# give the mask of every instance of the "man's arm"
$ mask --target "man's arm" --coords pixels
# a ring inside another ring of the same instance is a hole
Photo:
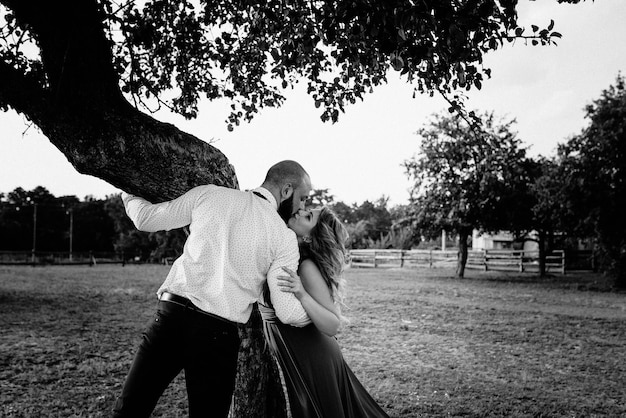
[[[278,276],[282,276],[286,274],[282,268],[286,267],[295,271],[297,270],[299,255],[297,240],[295,234],[289,232],[289,239],[285,240],[279,250],[278,255],[274,261],[267,275],[267,280],[270,292],[271,302],[278,318],[282,323],[294,326],[301,327],[305,326],[311,323],[310,319],[299,300],[292,293],[282,292],[278,285]]]
[[[142,198],[128,194],[124,192],[121,195],[127,214],[137,228],[142,231],[151,232],[180,228],[189,225],[191,222],[192,211],[199,195],[204,191],[205,186],[199,186],[189,191],[183,195],[171,201],[155,204],[149,202]]]

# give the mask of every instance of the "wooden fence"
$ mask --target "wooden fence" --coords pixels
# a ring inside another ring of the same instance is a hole
[[[357,267],[375,268],[384,267],[408,267],[427,266],[431,268],[442,267],[454,267],[457,262],[457,250],[392,250],[373,249],[369,250],[350,250],[350,267]],[[470,250],[468,254],[466,268],[503,271],[534,272],[539,272],[539,256],[538,251],[492,250]],[[551,252],[546,258],[546,272],[559,272],[565,275],[566,265],[565,251],[557,250]]]
[[[456,266],[457,260],[457,250],[392,250],[372,249],[370,250],[350,250],[350,266],[356,268],[414,267],[425,266],[431,268]],[[96,252],[82,253],[73,253],[71,257],[68,252],[27,252],[5,251],[0,253],[0,265],[69,265],[124,264],[138,261],[126,257],[121,253],[100,253]],[[503,271],[534,272],[539,272],[539,255],[537,251],[497,250],[470,250],[468,254],[466,268]],[[594,267],[593,256],[588,252],[582,255],[572,255],[566,259],[565,251],[557,250],[551,252],[546,258],[546,271],[565,274],[566,270],[592,270]],[[170,264],[172,259],[165,259],[164,264]]]

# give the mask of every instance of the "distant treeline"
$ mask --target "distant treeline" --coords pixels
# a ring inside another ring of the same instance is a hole
[[[156,233],[148,233],[137,231],[126,215],[119,195],[107,196],[104,200],[88,196],[82,200],[74,196],[66,196],[56,197],[43,187],[39,186],[29,191],[19,188],[7,193],[0,193],[0,251],[31,251],[34,247],[37,252],[69,252],[71,248],[74,253],[89,252],[123,252],[128,257],[139,257],[144,261],[152,258],[173,257],[179,255],[186,236],[182,230]]]
[[[44,187],[40,186],[30,191],[19,188],[7,193],[0,193],[0,251],[32,251],[34,247],[37,252],[70,252],[78,253],[85,252],[123,252],[126,258],[138,258],[143,261],[159,261],[165,258],[175,258],[181,253],[186,237],[185,231],[181,229],[165,232],[149,233],[138,231],[126,215],[121,199],[117,193],[100,200],[89,195],[82,200],[75,196],[55,196]],[[388,198],[382,197],[374,202],[348,205],[342,202],[335,202],[333,196],[328,193],[328,189],[318,189],[312,194],[310,205],[315,206],[325,205],[334,209],[347,226],[350,233],[349,248],[409,248],[420,241],[409,231],[393,227],[404,215],[404,207],[387,208]]]

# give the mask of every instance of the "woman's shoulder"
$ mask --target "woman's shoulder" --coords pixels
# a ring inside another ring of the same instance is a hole
[[[312,258],[308,257],[303,257],[300,262],[300,268],[316,268],[317,270],[317,266],[315,262]]]
[[[303,269],[313,269],[313,268],[318,270],[317,265],[313,259],[309,257],[304,257],[300,262],[300,268]]]
[[[310,258],[303,258],[300,262],[298,270],[301,276],[310,277],[314,277],[319,276],[321,279],[321,273],[316,263]]]
[[[298,272],[304,287],[315,300],[333,313],[338,314],[337,308],[334,303],[335,298],[334,293],[330,286],[324,278],[316,263],[311,259],[303,259],[300,264]]]

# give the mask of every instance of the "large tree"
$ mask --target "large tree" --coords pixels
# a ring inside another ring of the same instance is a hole
[[[304,79],[316,107],[321,107],[321,119],[336,121],[343,108],[383,82],[389,69],[401,72],[421,92],[446,94],[454,108],[458,105],[453,90],[479,88],[490,71],[482,66],[483,54],[519,37],[544,45],[560,35],[552,31],[552,21],[545,30],[534,26],[525,31],[517,26],[516,0],[386,0],[290,1],[284,0],[252,1],[208,0],[188,1],[148,0],[143,2],[102,0],[0,0],[0,18],[6,22],[0,27],[0,109],[13,109],[34,123],[80,172],[96,176],[122,189],[157,202],[178,196],[193,186],[206,183],[237,187],[234,169],[219,150],[169,124],[159,122],[142,111],[163,105],[190,118],[196,116],[199,98],[225,98],[232,101],[233,111],[226,122],[233,126],[252,117],[260,107],[281,105],[283,99],[280,90]],[[264,415],[263,396],[245,397],[239,391],[235,410],[242,416]],[[245,394],[261,393],[253,377],[245,377]],[[255,371],[259,359],[248,359],[247,371]],[[580,0],[556,0],[576,3]]]
[[[525,151],[512,128],[514,121],[498,120],[492,112],[476,116],[484,129],[478,132],[457,116],[435,115],[432,122],[416,132],[420,138],[419,153],[404,163],[408,177],[414,182],[411,203],[415,225],[427,236],[436,236],[442,229],[458,236],[458,259],[456,275],[463,278],[468,255],[468,240],[473,230],[494,231],[509,229],[513,215],[517,210],[520,184],[525,184],[525,168],[526,160]]]
[[[573,212],[574,218],[578,220],[574,233],[582,237],[592,236],[596,239],[604,268],[614,274],[616,287],[626,288],[626,198],[626,81],[623,76],[619,75],[614,85],[603,91],[600,97],[586,107],[586,114],[589,124],[580,134],[573,137],[565,144],[559,147],[559,156],[566,181],[563,186],[569,211]]]

